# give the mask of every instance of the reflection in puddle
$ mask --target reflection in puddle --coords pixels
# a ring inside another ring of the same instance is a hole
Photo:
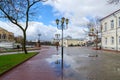
[[[114,71],[119,72],[120,72],[120,67],[116,67],[115,66]]]
[[[92,80],[93,79],[94,80],[93,76],[92,79],[90,75],[89,79],[87,75],[86,77],[87,73],[89,73],[85,70],[87,69],[80,69],[83,68],[89,68],[84,66],[86,65],[86,64],[79,60],[83,60],[86,59],[86,61],[84,61],[88,64],[87,65],[89,65],[89,61],[93,60],[95,58],[93,57],[90,58],[89,55],[91,54],[85,54],[74,56],[75,55],[64,54],[63,67],[64,67],[63,70],[61,64],[62,66],[61,62],[62,64],[61,55],[62,54],[55,54],[57,55],[52,55],[51,57],[46,59],[47,61],[50,65],[50,67],[51,65],[53,69],[57,76],[58,77],[62,77],[62,79],[60,80],[67,80],[65,79],[70,80],[81,80],[79,79],[84,80]],[[85,73],[86,75],[84,75]]]
[[[53,69],[57,76],[58,77],[62,77],[62,79],[60,80],[81,80],[79,79],[84,80],[93,80],[91,79],[95,80],[93,79],[95,78],[88,75],[89,73],[90,72],[86,70],[90,68],[87,66],[91,65],[88,63],[91,61],[93,61],[94,57],[89,57],[90,54],[88,54],[90,53],[86,54],[76,55],[78,56],[71,54],[67,54],[67,52],[64,53],[63,68],[64,66],[63,70],[61,64],[62,63],[61,56],[61,54],[59,54],[60,52],[55,55],[50,56],[52,57],[46,59],[47,61]],[[91,55],[93,55],[92,53]]]
[[[52,66],[55,71],[57,75],[57,76],[61,76],[62,71],[61,64],[62,63],[61,59],[61,55],[59,54],[55,55],[54,55],[50,58],[46,59],[47,61],[48,62],[49,62],[51,66]],[[69,65],[64,64],[64,68],[69,68],[71,66]]]
[[[77,74],[79,76],[76,72],[75,70],[76,66],[76,64],[74,60],[72,59],[73,58],[65,54],[64,55],[63,70],[62,68],[61,64],[62,66],[61,54],[56,54],[58,55],[54,55],[50,58],[46,59],[48,63],[49,61],[50,64],[54,70],[57,76],[57,77],[61,77],[65,79],[66,78],[70,78],[68,79],[73,78],[75,78],[73,79],[77,78]],[[72,65],[71,66],[71,64],[72,64]]]
[[[47,61],[52,67],[58,78],[59,78],[60,76],[61,80],[118,80],[120,79],[119,75],[120,77],[120,67],[119,63],[120,65],[119,59],[120,61],[118,54],[116,55],[117,54],[112,54],[100,53],[90,50],[91,51],[86,51],[86,49],[80,49],[76,50],[76,48],[73,49],[69,48],[69,49],[64,51],[64,67],[62,70],[61,65],[61,54],[56,53],[56,55],[52,55],[50,58],[46,59]]]
[[[120,68],[115,69],[119,72],[120,72]]]

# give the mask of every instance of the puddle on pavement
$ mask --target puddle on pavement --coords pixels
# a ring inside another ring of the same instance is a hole
[[[60,80],[114,80],[112,79],[116,80],[120,80],[117,78],[120,78],[119,75],[120,77],[120,69],[119,62],[115,62],[114,60],[112,62],[111,59],[113,59],[110,55],[107,55],[107,58],[106,55],[107,54],[98,54],[98,52],[89,52],[85,53],[81,52],[81,53],[78,51],[74,52],[76,50],[73,50],[73,52],[67,52],[67,51],[65,52],[64,50],[64,69],[61,68],[61,52],[59,52],[46,59],[46,60],[50,65],[53,69],[57,76],[57,77],[61,77],[61,76],[64,78]],[[114,79],[115,78],[117,79]]]
[[[63,66],[64,66],[62,70],[62,66],[60,65],[62,65],[61,54],[55,54],[57,55],[52,55],[51,57],[46,59],[47,63],[48,62],[55,72],[57,76],[57,77],[61,77],[61,76],[65,79],[70,79],[71,80],[72,79],[79,80],[80,76],[76,71],[77,70],[76,66],[80,64],[77,64],[71,56],[64,54],[64,59]]]
[[[120,74],[120,67],[114,67],[114,71],[119,72]]]

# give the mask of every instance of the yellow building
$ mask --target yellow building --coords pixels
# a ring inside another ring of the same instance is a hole
[[[73,39],[64,39],[63,42],[63,46],[67,47],[70,46],[85,46],[86,42],[85,40]],[[60,39],[60,44],[61,46],[62,42]]]
[[[70,36],[68,36],[64,38],[63,41],[63,46],[67,47],[72,46],[85,46],[87,42],[86,40],[76,39],[72,39],[72,37]],[[62,44],[62,40],[60,39],[55,39],[51,42],[54,44],[57,42],[59,42],[60,47]]]
[[[0,27],[0,43],[1,41],[5,41],[9,42],[14,41],[14,34],[13,33],[6,30]]]

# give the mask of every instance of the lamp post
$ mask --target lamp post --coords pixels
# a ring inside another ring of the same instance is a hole
[[[63,30],[67,29],[68,27],[68,25],[69,19],[66,19],[63,17],[62,16],[61,21],[58,19],[56,19],[57,28],[61,30],[62,32],[62,38],[61,51],[61,56],[62,60],[61,58],[62,62],[62,70],[63,68]],[[65,24],[66,22],[66,26]]]

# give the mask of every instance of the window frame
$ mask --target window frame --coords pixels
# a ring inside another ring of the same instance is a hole
[[[104,25],[104,31],[107,31],[107,22],[105,22]]]
[[[112,35],[111,39],[111,43],[113,46],[114,42],[114,37]]]
[[[105,44],[107,44],[107,38],[105,38]]]
[[[119,43],[120,46],[120,36],[118,37]]]
[[[0,34],[0,39],[2,39],[2,34]]]
[[[6,34],[3,34],[2,37],[2,39],[6,39]]]
[[[111,29],[115,28],[114,27],[114,20],[109,21],[111,22]]]
[[[118,27],[120,27],[120,17],[117,19],[119,20],[118,23]]]

